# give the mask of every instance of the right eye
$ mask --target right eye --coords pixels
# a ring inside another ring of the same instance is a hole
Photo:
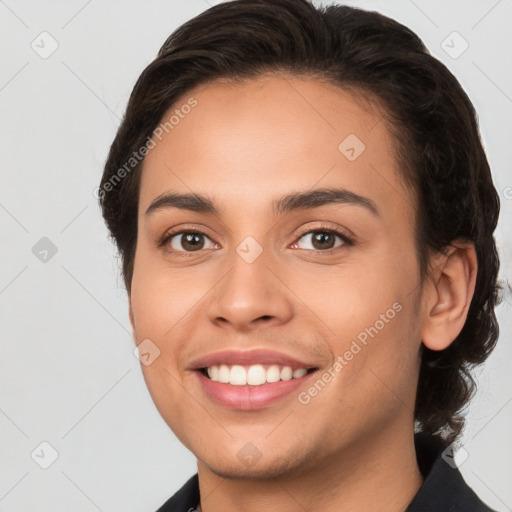
[[[176,252],[187,253],[200,251],[202,249],[214,249],[216,244],[208,237],[205,234],[198,231],[188,230],[179,231],[167,234],[167,235],[161,243],[169,248],[170,252]]]

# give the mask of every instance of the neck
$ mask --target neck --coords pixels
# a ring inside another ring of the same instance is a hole
[[[226,479],[216,475],[203,463],[198,463],[199,486],[202,498],[200,512],[221,512],[227,510],[236,510],[242,512],[256,512],[263,509],[269,512],[295,512],[299,509],[326,512],[340,512],[357,510],[361,512],[378,510],[382,512],[404,512],[422,485],[423,480],[418,467],[415,452],[413,431],[409,425],[398,432],[395,424],[394,428],[352,444],[341,453],[332,454],[329,460],[323,460],[299,474],[287,474],[271,480]]]

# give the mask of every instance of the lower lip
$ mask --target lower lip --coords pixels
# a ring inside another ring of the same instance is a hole
[[[281,381],[254,386],[247,385],[237,386],[213,381],[198,371],[197,374],[201,384],[207,395],[219,404],[231,408],[242,410],[253,410],[265,408],[277,402],[281,399],[291,394],[304,384],[305,380],[309,378],[314,372],[309,373],[302,377],[293,379],[286,381]]]

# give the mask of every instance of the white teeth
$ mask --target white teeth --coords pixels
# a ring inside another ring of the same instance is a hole
[[[219,368],[216,366],[212,366],[214,367],[208,368],[208,374],[211,379],[217,381],[219,380]]]
[[[229,382],[232,385],[247,385],[247,373],[242,365],[235,365],[231,367]]]
[[[229,383],[230,379],[230,372],[229,368],[225,365],[221,365],[219,369],[218,380],[219,382],[224,383]]]
[[[255,386],[255,385],[259,385],[263,384],[267,381],[267,377],[265,369],[262,365],[254,365],[249,368],[247,375],[247,384]]]
[[[307,372],[307,370],[303,368],[299,369],[298,369],[292,372],[294,373],[292,374],[293,378],[299,378],[304,376]]]
[[[284,367],[281,371],[280,375],[280,379],[284,381],[291,380],[293,376],[292,369],[289,367]]]
[[[293,378],[300,378],[307,374],[307,369],[303,368],[297,369],[293,371],[289,366],[280,367],[277,365],[271,365],[266,370],[263,365],[258,364],[249,366],[246,370],[245,366],[237,365],[230,366],[226,365],[207,367],[207,373],[210,379],[217,382],[226,383],[237,386],[249,385],[254,386],[281,381],[287,381]]]
[[[267,370],[267,382],[271,383],[280,381],[280,370],[278,366],[276,365],[271,365]]]

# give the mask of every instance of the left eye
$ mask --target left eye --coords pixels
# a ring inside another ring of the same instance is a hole
[[[192,252],[201,250],[202,249],[210,249],[215,245],[207,236],[199,232],[181,232],[173,235],[169,238],[171,248],[176,251]]]
[[[345,236],[332,230],[314,230],[316,231],[311,231],[301,236],[298,242],[294,245],[301,249],[326,250],[332,249],[341,246],[348,242]],[[306,246],[300,246],[303,240],[307,241]]]

